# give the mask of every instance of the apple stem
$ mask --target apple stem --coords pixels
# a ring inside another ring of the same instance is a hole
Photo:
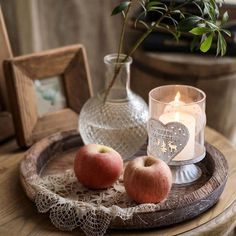
[[[152,166],[156,161],[155,158],[151,157],[147,157],[149,158],[146,158],[144,165],[146,167]]]
[[[103,148],[102,147],[99,151],[99,153],[106,153],[108,151],[106,150]]]

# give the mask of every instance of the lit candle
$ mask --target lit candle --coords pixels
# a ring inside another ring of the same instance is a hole
[[[185,103],[179,100],[180,98],[180,93],[177,93],[175,100],[170,103],[176,108],[174,112],[165,113],[160,116],[159,119],[163,124],[166,124],[172,122],[178,122],[183,124],[188,129],[189,133],[189,137],[188,141],[186,145],[181,151],[181,152],[176,155],[173,160],[177,161],[181,161],[191,159],[194,157],[195,139],[195,127],[196,123],[195,118],[191,115],[187,113],[181,112],[181,108],[179,111],[178,108],[185,104]],[[178,144],[181,145],[183,144]]]
[[[177,92],[177,93],[174,100],[172,101],[165,107],[164,112],[164,113],[168,113],[177,112],[187,113],[191,115],[195,118],[195,135],[198,135],[199,133],[206,124],[206,118],[205,113],[198,104],[187,104],[186,106],[186,103],[180,100],[181,96],[180,92]]]
[[[180,92],[178,91],[174,99],[174,101],[170,102],[170,106],[171,105],[176,108],[179,108],[180,106],[186,104],[184,102],[180,100],[181,96]]]

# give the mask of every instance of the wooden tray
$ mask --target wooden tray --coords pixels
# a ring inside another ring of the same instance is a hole
[[[224,189],[228,174],[228,168],[226,160],[221,152],[220,152],[210,144],[206,143],[207,156],[197,164],[201,169],[203,173],[200,179],[190,185],[180,186],[174,184],[167,200],[161,204],[158,211],[147,213],[141,213],[135,214],[131,220],[124,221],[117,217],[113,219],[110,225],[110,228],[117,229],[128,229],[151,228],[170,225],[184,221],[195,217],[210,208],[216,203]],[[71,131],[67,132],[61,132],[48,137],[35,144],[27,153],[20,167],[20,178],[24,189],[28,197],[34,201],[35,194],[35,190],[31,187],[32,179],[39,178],[47,175],[54,174],[73,168],[73,161],[76,152],[79,146],[83,145],[80,135],[75,131]],[[145,155],[146,153],[146,147],[144,147],[134,156]]]

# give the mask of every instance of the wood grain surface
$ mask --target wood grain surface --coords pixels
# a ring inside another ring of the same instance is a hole
[[[209,56],[175,53],[169,53],[153,52],[155,53],[150,52],[144,53],[139,50],[135,55],[135,61],[140,62],[147,67],[155,69],[157,72],[170,74],[176,76],[182,76],[187,77],[189,76],[197,78],[212,78],[215,76],[226,75],[224,73],[231,74],[236,72],[236,58],[230,57],[218,58],[214,56]]]
[[[16,235],[20,236],[29,235],[34,236],[79,235],[83,235],[81,231],[63,232],[59,231],[52,225],[48,219],[48,215],[38,213],[33,203],[26,196],[20,184],[19,175],[19,166],[20,162],[24,157],[24,153],[18,149],[15,141],[11,141],[2,146],[0,150],[0,235]],[[218,203],[208,211],[195,219],[171,227],[155,230],[156,229],[145,231],[109,231],[108,235],[136,235],[165,236],[181,234],[186,235],[227,235],[230,230],[236,225],[236,193],[235,189],[236,169],[236,149],[220,134],[208,128],[207,127],[206,132],[207,141],[217,147],[225,155],[229,165],[229,177],[224,191]]]

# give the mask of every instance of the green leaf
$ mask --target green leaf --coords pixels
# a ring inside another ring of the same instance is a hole
[[[166,8],[168,7],[163,3],[159,1],[151,1],[147,3],[147,8],[155,6],[161,5]]]
[[[212,44],[212,40],[213,40],[214,33],[212,33],[207,37],[206,37],[204,41],[202,43],[200,47],[200,50],[205,53],[206,52],[209,50]]]
[[[145,1],[140,0],[139,3],[140,5],[144,12],[145,10],[146,12]]]
[[[112,16],[117,14],[125,10],[131,3],[130,1],[125,1],[121,3],[113,9],[111,16],[112,14]]]
[[[167,11],[168,9],[167,5],[163,3],[162,3],[159,1],[151,1],[153,2],[148,2],[146,5],[147,10],[149,11],[158,10],[162,10]]]
[[[182,32],[188,32],[192,29],[197,26],[197,24],[203,19],[200,17],[196,16],[192,16],[187,18],[186,18],[179,22],[178,26],[178,30]]]
[[[179,10],[175,10],[170,12],[172,13],[170,14],[179,14],[180,18],[184,19],[185,17],[186,16],[182,13],[183,12]]]
[[[150,28],[148,24],[145,22],[141,20],[138,21],[138,22],[143,25],[144,25],[146,29],[149,29]],[[136,25],[135,26],[136,28]]]
[[[202,15],[203,15],[203,11],[201,7],[198,3],[193,1],[192,4],[194,4],[198,9],[201,14]]]
[[[144,11],[140,13],[137,17],[134,23],[134,27],[136,28],[137,24],[142,18],[146,17],[146,11]]]
[[[170,16],[168,16],[164,17],[170,19],[175,27],[177,27],[178,23],[174,18]]]
[[[224,38],[220,32],[218,32],[218,36],[217,47],[217,55],[221,54],[221,56],[224,56],[226,52],[227,46],[226,42]]]
[[[226,52],[226,45],[227,45],[225,40],[223,36],[222,35],[221,33],[220,35],[220,44],[221,52],[221,56],[224,56]]]
[[[222,33],[223,32],[230,37],[231,37],[231,32],[230,31],[225,29],[221,29]]]
[[[161,10],[166,11],[167,9],[163,7],[151,7],[146,9],[148,9],[148,11],[150,11]]]
[[[162,24],[160,25],[156,28],[160,28],[167,31],[172,34],[177,42],[179,42],[179,37],[181,36],[179,32],[177,31],[171,30],[169,26],[170,25]]]
[[[218,7],[216,3],[216,0],[203,0],[204,9],[203,12],[206,17],[204,17],[205,19],[208,15],[209,19],[210,20],[216,22],[216,18],[217,19],[219,15],[219,11]]]
[[[193,39],[192,44],[191,42],[190,49],[192,53],[194,49],[197,48],[198,48],[199,42],[199,37],[197,36],[196,35]]]
[[[196,27],[194,28],[190,31],[189,32],[195,35],[202,35],[210,32],[211,30],[209,28],[203,27]]]
[[[147,12],[157,12],[161,15],[164,15],[164,12],[160,10],[150,10]]]
[[[222,24],[223,26],[226,22],[227,24],[227,22],[229,18],[228,12],[227,11],[223,14],[222,20]]]
[[[154,2],[149,2],[147,5],[148,8],[154,6],[160,5],[160,2],[156,2],[152,1]]]
[[[218,35],[217,46],[217,50],[216,55],[218,56],[219,55],[221,50],[220,47],[220,32]]]

